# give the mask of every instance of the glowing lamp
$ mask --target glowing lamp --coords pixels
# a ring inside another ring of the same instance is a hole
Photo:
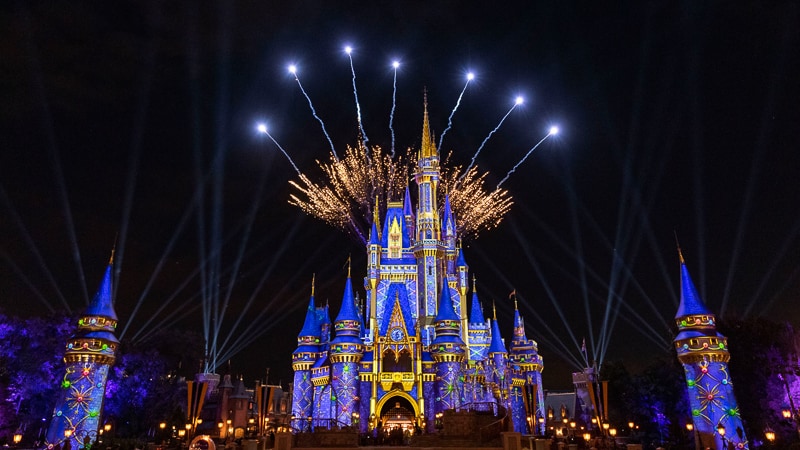
[[[546,421],[545,420],[544,417],[539,417],[538,420],[539,423],[542,424]]]
[[[109,432],[111,430],[112,426],[110,423],[106,423],[103,428],[106,432]]]
[[[617,432],[616,428],[611,428],[610,430],[609,428],[609,433],[612,437],[616,436]]]
[[[569,422],[568,418],[566,417],[565,416],[562,420],[565,425]]]
[[[248,420],[249,425],[250,424],[254,424],[255,423],[255,419],[252,417],[251,416]]]
[[[726,432],[724,425],[723,425],[720,423],[716,428],[719,435],[724,437]]]
[[[186,435],[186,430],[180,429],[182,430],[178,430],[178,435],[181,439],[182,438]]]
[[[584,435],[583,436],[584,440],[588,442],[591,438],[591,434],[587,432],[582,434]]]
[[[604,430],[609,430],[610,426],[610,424],[608,423],[603,423],[602,426]]]
[[[775,440],[776,436],[775,432],[769,427],[768,426],[765,430],[765,435],[766,439],[770,442],[772,442]],[[15,437],[16,439],[16,434]]]
[[[687,431],[692,432],[694,430],[694,426],[693,423],[689,422],[691,423],[687,423],[686,426]]]
[[[549,130],[549,134],[552,135],[557,135],[559,132],[559,128],[556,126],[551,126]]]
[[[161,422],[160,424],[159,422],[159,427],[162,431],[163,430],[166,428],[166,424],[165,422]]]
[[[18,445],[21,441],[23,437],[21,430],[18,430],[14,433],[13,438],[13,443],[16,445]]]
[[[629,429],[633,429],[635,424],[634,423],[633,421],[629,421],[628,423]]]
[[[576,429],[576,423],[574,420],[569,422],[570,427],[574,429],[575,427]]]
[[[185,426],[185,430],[189,431],[190,429],[191,431],[192,427],[191,423],[187,423]]]
[[[782,412],[782,417],[785,419],[789,419],[792,417],[792,413],[790,409],[788,408],[783,408],[781,412]]]
[[[596,417],[592,417],[591,421],[593,425],[594,424],[597,424],[597,419]]]
[[[231,425],[232,421],[231,419],[227,419],[226,422],[227,425]]]
[[[73,432],[73,430],[71,429],[66,429],[65,428],[64,433],[65,438],[70,438],[72,436]]]
[[[221,429],[223,428],[224,424],[222,422],[218,422],[217,425],[218,428]]]

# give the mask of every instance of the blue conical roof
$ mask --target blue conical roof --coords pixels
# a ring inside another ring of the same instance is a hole
[[[456,266],[459,267],[466,267],[468,266],[463,255],[464,255],[464,251],[463,248],[459,248],[458,253],[458,255],[456,261]]]
[[[405,216],[409,216],[413,217],[414,215],[414,210],[412,206],[411,201],[409,188],[410,187],[406,186],[404,198],[404,205],[403,212]]]
[[[478,298],[477,291],[473,288],[471,308],[470,312],[469,321],[471,323],[484,323],[485,320],[481,306]]]
[[[675,318],[693,315],[710,315],[711,313],[706,307],[702,301],[696,289],[681,255],[681,297],[679,306]]]
[[[352,285],[352,279],[348,276],[343,296],[341,309],[335,320],[337,322],[348,320],[353,321],[359,321],[359,315],[356,307]]]
[[[435,321],[455,320],[456,321],[460,320],[454,310],[453,304],[450,293],[450,289],[446,281],[445,281],[442,288],[437,314]]]
[[[298,337],[320,337],[320,324],[318,323],[316,315],[315,300],[313,294],[310,299],[303,327]]]
[[[113,257],[108,264],[105,272],[97,292],[86,310],[86,315],[93,316],[102,316],[117,321],[117,316],[113,307],[112,297],[113,263]]]
[[[444,216],[442,220],[442,230],[447,233],[455,235],[456,227],[450,203],[449,199],[449,195],[445,195],[444,212]]]
[[[508,353],[504,345],[496,318],[492,322],[492,327],[491,340],[489,349],[488,353]]]
[[[372,226],[370,231],[369,244],[372,245],[379,245],[380,241],[376,223],[373,220]]]

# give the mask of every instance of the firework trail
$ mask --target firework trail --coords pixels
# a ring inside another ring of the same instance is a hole
[[[440,137],[439,143],[437,148],[441,149],[442,145],[443,139],[448,130],[452,127],[452,119],[455,113],[459,106],[463,96],[469,84],[474,78],[474,74],[470,72],[467,75],[467,80],[457,100],[456,104],[448,118],[448,122],[447,126]]]
[[[285,156],[299,176],[303,174],[298,168],[295,163],[289,155],[283,148],[268,132],[267,128],[265,124],[257,124],[257,131],[263,134],[270,138],[274,144],[278,147]]]
[[[396,105],[396,89],[397,69],[399,66],[399,61],[393,61],[392,66],[394,69],[393,83],[392,106],[390,114],[389,122],[389,126],[391,134],[391,157],[394,158],[395,154],[395,135],[393,127],[393,122]]]
[[[467,172],[472,168],[478,155],[486,143],[490,138],[502,125],[504,121],[516,107],[516,106],[524,102],[522,97],[517,97],[514,104],[502,118],[499,122],[497,126],[491,131],[483,141],[473,156],[470,164],[458,180],[461,181],[465,177]]]
[[[500,189],[501,186],[510,176],[529,156],[532,152],[550,136],[558,133],[558,127],[551,127],[550,131],[535,145],[527,152],[524,156],[506,175],[497,185],[496,189]]]
[[[361,134],[364,147],[367,148],[367,143],[369,140],[363,128],[361,112],[357,91],[356,84],[356,77],[352,58],[351,54],[352,52],[352,47],[348,46],[344,48],[348,56],[351,70],[352,76],[353,91],[356,105],[359,128]]]
[[[320,117],[318,116],[310,98],[304,89],[297,75],[297,69],[295,65],[290,65],[288,69],[290,73],[294,75],[296,81],[302,93],[307,100],[313,116],[317,119],[321,126],[322,130],[330,145],[330,147],[335,159],[337,160],[339,159],[334,147],[333,143],[325,127],[324,123]]]

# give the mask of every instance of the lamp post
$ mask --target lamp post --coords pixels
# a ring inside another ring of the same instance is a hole
[[[768,445],[771,447],[776,438],[776,435],[774,431],[768,426],[764,429],[765,437],[768,441]]]
[[[724,426],[721,422],[717,427],[717,431],[720,436],[722,440],[722,443],[723,449],[727,449],[727,442],[725,437],[726,431]]]
[[[539,435],[539,431],[543,437],[545,434],[545,428],[544,426],[545,422],[545,418],[540,416],[541,417],[538,417],[539,426],[539,430],[537,430],[537,435]]]
[[[700,450],[700,446],[699,437],[695,431],[694,430],[694,426],[693,422],[689,421],[690,422],[687,422],[685,426],[687,430],[687,432],[691,434],[693,441],[694,439],[694,444],[695,450]]]
[[[23,436],[23,432],[21,428],[18,428],[16,432],[13,435],[13,441],[15,448],[19,445],[22,440]]]

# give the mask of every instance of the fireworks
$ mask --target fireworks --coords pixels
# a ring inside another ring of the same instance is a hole
[[[347,233],[362,244],[366,244],[373,218],[376,201],[381,213],[385,212],[387,201],[401,201],[416,166],[416,153],[409,148],[404,154],[393,158],[378,146],[371,147],[368,154],[362,141],[356,147],[348,146],[343,157],[337,160],[332,154],[328,162],[316,161],[323,174],[321,182],[314,182],[308,175],[301,173],[298,180],[289,182],[299,192],[290,196],[289,202],[311,215]],[[464,241],[477,237],[480,232],[497,226],[513,204],[509,191],[499,188],[489,192],[485,187],[485,180],[488,172],[481,173],[475,165],[464,173],[461,166],[449,166],[442,164],[438,192],[439,199],[449,194],[452,209],[456,219],[459,235]]]

